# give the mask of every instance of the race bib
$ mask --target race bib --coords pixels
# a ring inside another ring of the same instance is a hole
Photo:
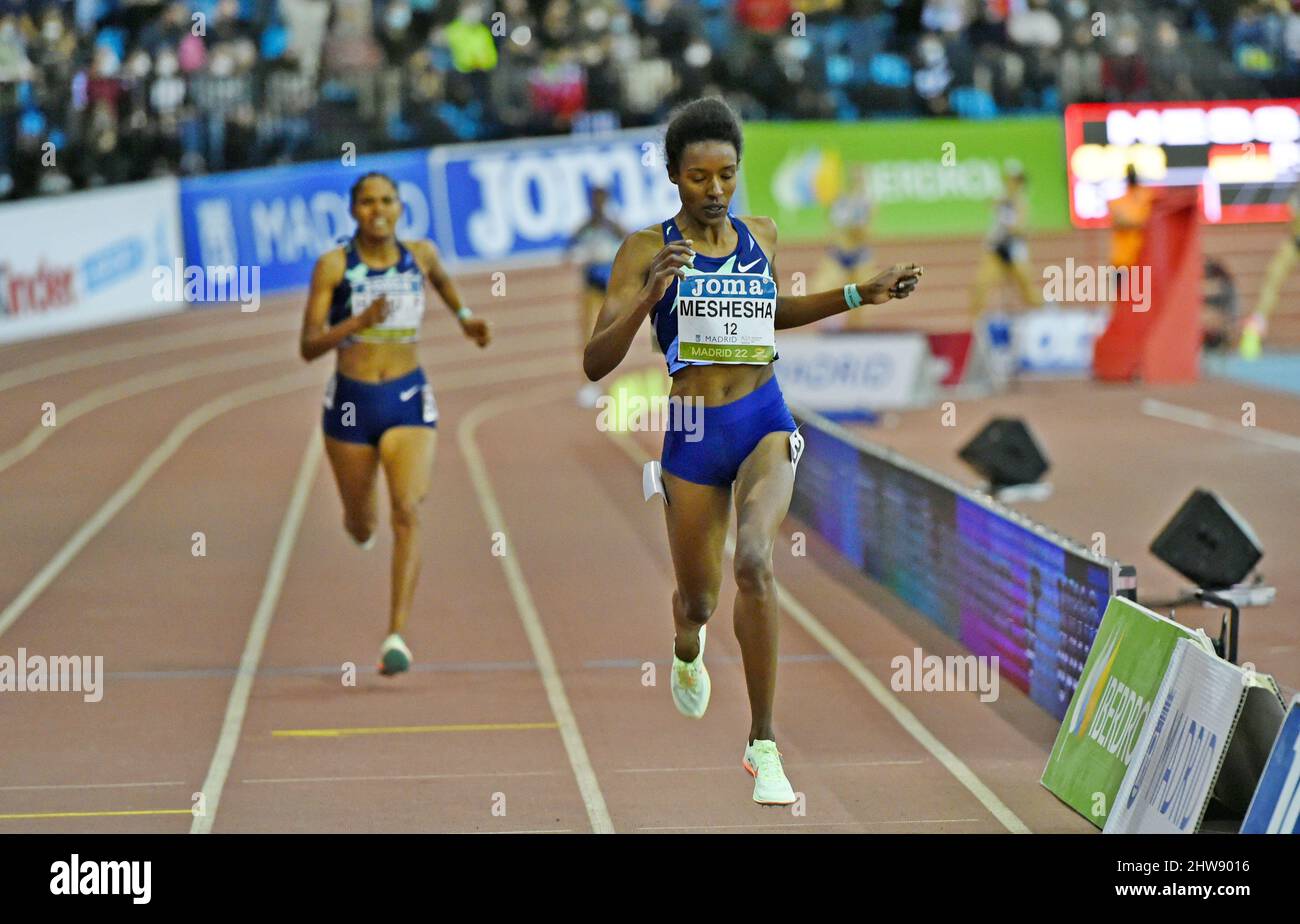
[[[680,279],[674,307],[678,318],[679,358],[685,361],[762,365],[772,362],[775,356],[776,283],[771,277],[754,274],[703,273]]]
[[[423,280],[414,273],[394,273],[389,275],[367,276],[352,282],[351,308],[353,316],[361,314],[375,301],[382,296],[387,298],[389,309],[388,317],[379,324],[367,328],[359,334],[359,339],[383,341],[407,339],[415,336],[418,332],[424,310]]]

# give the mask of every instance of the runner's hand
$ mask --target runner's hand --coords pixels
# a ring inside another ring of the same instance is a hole
[[[666,245],[656,256],[651,264],[645,289],[648,293],[648,300],[656,302],[664,295],[674,280],[686,277],[685,268],[691,264],[694,258],[693,241],[683,240]]]
[[[864,285],[859,285],[859,291],[865,304],[878,305],[891,299],[902,299],[911,294],[918,284],[923,274],[923,268],[915,264],[896,264],[890,269],[879,274]]]
[[[490,327],[486,321],[479,318],[471,317],[461,322],[461,327],[467,338],[475,341],[480,348],[486,347],[491,342],[491,332]]]
[[[388,302],[386,296],[381,296],[369,304],[360,316],[362,329],[368,328],[383,322],[388,316],[391,311],[391,307]]]

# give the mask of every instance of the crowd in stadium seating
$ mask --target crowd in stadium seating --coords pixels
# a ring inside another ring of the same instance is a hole
[[[0,196],[17,197],[172,173],[192,174],[337,155],[345,141],[363,151],[656,122],[675,102],[705,93],[723,93],[745,118],[860,118],[933,114],[981,118],[1007,113],[1057,111],[1070,101],[1215,98],[1292,94],[1300,78],[1300,0],[1091,0],[1014,0],[20,0],[0,0]]]

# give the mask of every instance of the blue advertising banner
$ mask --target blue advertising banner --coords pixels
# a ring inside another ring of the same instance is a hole
[[[1276,738],[1240,831],[1244,834],[1265,833],[1300,834],[1300,696],[1296,696],[1292,700],[1283,723]]]
[[[181,184],[181,219],[187,263],[208,267],[260,267],[261,290],[266,293],[306,287],[316,258],[353,232],[355,224],[349,213],[349,190],[357,178],[372,170],[386,173],[397,182],[404,208],[397,234],[403,239],[431,236],[431,198],[424,150],[360,157],[355,167],[332,161],[229,173],[183,180]]]
[[[609,190],[608,213],[628,232],[671,218],[680,207],[676,189],[667,178],[658,129],[648,128],[591,136],[568,136],[437,148],[359,157],[355,167],[329,161],[185,179],[180,185],[181,217],[187,264],[206,267],[260,267],[262,292],[269,293],[306,287],[316,258],[355,230],[347,199],[351,185],[366,172],[379,171],[394,177],[405,209],[397,231],[402,239],[429,237],[437,244],[449,269],[458,270],[534,265],[563,260],[574,232],[588,217],[590,189],[597,185]],[[731,211],[744,213],[743,185],[738,184]]]
[[[450,265],[488,269],[508,261],[534,264],[560,258],[572,234],[588,215],[588,190],[597,185],[610,192],[608,213],[627,233],[673,217],[681,206],[676,189],[667,178],[661,147],[661,130],[648,128],[596,136],[576,136],[437,148],[430,152],[429,161],[433,186],[438,192],[435,214],[436,239]],[[736,215],[744,213],[743,184],[738,184],[731,210]]]

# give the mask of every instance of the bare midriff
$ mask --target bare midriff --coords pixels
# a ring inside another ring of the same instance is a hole
[[[763,366],[735,364],[692,365],[678,371],[673,377],[671,396],[701,398],[705,407],[730,403],[746,396],[766,383],[774,373],[771,363]]]
[[[377,343],[355,342],[338,350],[337,371],[348,378],[374,384],[382,383],[403,377],[420,366],[415,343]]]

